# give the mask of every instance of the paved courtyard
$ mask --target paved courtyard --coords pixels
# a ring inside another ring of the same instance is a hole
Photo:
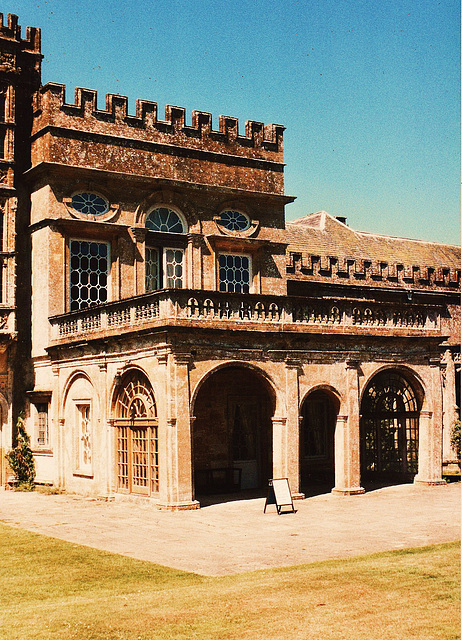
[[[223,575],[273,567],[278,567],[452,541],[460,539],[460,482],[445,486],[426,487],[415,485],[401,485],[384,488],[356,496],[344,497],[325,494],[294,502],[298,512],[278,516],[273,504],[263,514],[264,498],[224,502],[207,506],[197,511],[171,512],[159,511],[151,504],[122,501],[107,502],[70,495],[47,495],[37,492],[29,493],[0,491],[0,522],[57,538],[204,575]]]

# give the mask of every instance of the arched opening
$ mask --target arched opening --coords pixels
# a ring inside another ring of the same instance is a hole
[[[144,374],[137,370],[131,370],[124,375],[117,390],[114,406],[114,425],[116,429],[117,492],[130,493],[150,496],[159,493],[159,467],[158,422],[155,400],[150,382]]]
[[[301,490],[307,495],[331,490],[335,485],[334,470],[334,435],[339,406],[337,398],[327,391],[319,389],[312,392],[304,399],[301,409],[300,448],[300,470]]]
[[[198,393],[194,408],[195,419],[193,433],[193,457],[195,494],[201,495],[238,492],[244,490],[257,490],[267,486],[267,481],[272,475],[272,424],[271,419],[274,414],[275,398],[266,380],[259,374],[246,367],[231,366],[219,370],[211,375],[203,384]]]
[[[361,466],[362,480],[368,481],[391,482],[411,481],[418,470],[419,417],[421,406],[421,400],[410,382],[399,371],[385,370],[374,377],[367,386],[362,398],[360,423],[361,435]]]

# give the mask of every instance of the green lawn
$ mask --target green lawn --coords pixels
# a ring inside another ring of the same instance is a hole
[[[192,639],[339,640],[455,640],[460,638],[460,546],[454,543],[397,552],[385,553],[341,561],[332,561],[281,569],[260,571],[221,578],[209,578],[174,570],[0,525],[0,639],[5,640],[53,640]]]

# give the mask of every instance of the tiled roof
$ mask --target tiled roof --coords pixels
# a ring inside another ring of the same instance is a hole
[[[327,213],[323,211],[286,223],[289,244],[288,253],[299,253],[317,256],[329,256],[339,258],[350,258],[375,262],[382,262],[415,266],[438,267],[447,267],[451,269],[460,269],[461,251],[460,246],[380,235],[364,232],[355,231]]]

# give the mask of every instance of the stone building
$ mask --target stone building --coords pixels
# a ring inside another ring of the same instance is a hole
[[[35,456],[37,479],[81,494],[100,496],[146,496],[163,508],[196,508],[203,493],[263,489],[270,477],[287,477],[296,498],[319,481],[341,495],[362,493],[369,482],[413,481],[429,484],[442,483],[443,460],[454,461],[448,434],[457,415],[460,255],[459,247],[354,232],[343,220],[321,212],[286,224],[284,208],[293,198],[284,194],[283,129],[280,125],[247,122],[242,135],[234,118],[220,116],[215,130],[209,113],[194,111],[187,126],[184,109],[167,105],[163,119],[155,103],[137,100],[135,116],[127,113],[127,97],[107,94],[105,110],[97,107],[96,92],[78,87],[70,101],[62,84],[40,84],[40,33],[30,28],[24,41],[14,15],[0,29],[3,157],[0,161],[4,253],[2,356],[0,367],[3,448],[10,446],[15,415],[24,409]]]

